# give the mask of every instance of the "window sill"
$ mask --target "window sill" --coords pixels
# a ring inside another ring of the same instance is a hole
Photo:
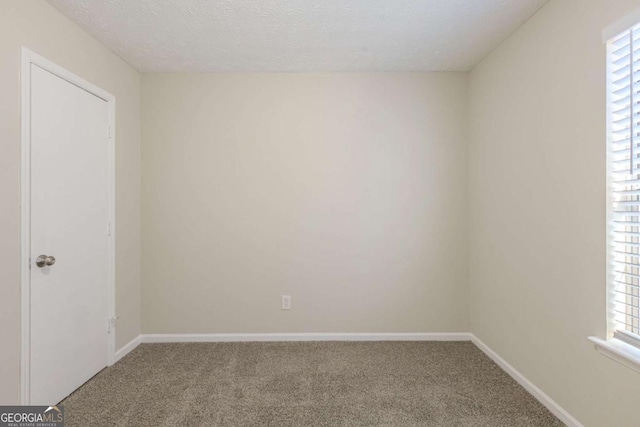
[[[589,341],[595,344],[596,349],[601,353],[606,356],[640,373],[640,349],[637,348],[620,340],[614,338],[614,339],[605,340],[595,337],[588,337]]]

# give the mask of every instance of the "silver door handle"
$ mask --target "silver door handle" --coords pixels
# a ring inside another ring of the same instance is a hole
[[[44,255],[40,255],[36,260],[36,265],[41,268],[46,266],[50,266],[54,264],[55,264],[56,260],[55,257],[51,256]]]

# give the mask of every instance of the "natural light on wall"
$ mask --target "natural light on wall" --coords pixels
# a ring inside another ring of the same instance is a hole
[[[640,347],[640,24],[610,40],[607,45],[608,58],[607,63],[608,93],[608,196],[609,206],[608,225],[608,265],[610,330],[615,338]]]

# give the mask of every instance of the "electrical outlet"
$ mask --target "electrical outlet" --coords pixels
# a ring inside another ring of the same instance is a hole
[[[282,295],[281,300],[281,309],[284,310],[290,310],[291,308],[291,296],[289,295]]]

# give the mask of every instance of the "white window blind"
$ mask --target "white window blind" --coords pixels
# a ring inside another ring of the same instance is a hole
[[[609,222],[608,242],[609,258],[609,310],[615,337],[634,345],[640,346],[640,26],[636,26],[611,40],[608,44],[608,128]]]

